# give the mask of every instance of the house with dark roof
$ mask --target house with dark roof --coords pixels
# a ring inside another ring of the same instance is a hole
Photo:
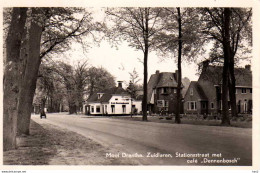
[[[147,99],[149,113],[160,113],[162,112],[170,114],[175,113],[176,109],[177,97],[177,71],[176,69],[175,73],[169,72],[161,72],[161,73],[157,70],[155,74],[152,74],[148,82]],[[183,84],[182,87],[183,89]]]
[[[118,81],[118,86],[105,90],[97,92],[96,92],[90,96],[87,100],[86,105],[86,114],[98,115],[125,114],[129,114],[133,113],[133,109],[139,112],[141,111],[141,101],[136,100],[132,99],[130,95],[126,90],[122,88],[122,81]]]
[[[214,114],[221,113],[222,109],[221,89],[222,79],[222,66],[214,66],[208,65],[208,62],[204,61],[202,71],[198,80],[199,81],[192,81],[185,95],[184,100],[184,113],[209,114]],[[245,68],[235,68],[236,88],[236,99],[237,109],[238,113],[252,113],[252,73],[250,65],[246,65]],[[229,103],[230,106],[230,100]]]

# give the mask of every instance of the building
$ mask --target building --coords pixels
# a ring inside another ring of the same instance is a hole
[[[208,65],[208,61],[204,61],[202,71],[198,80],[199,81],[192,81],[185,95],[184,100],[184,112],[188,114],[192,113],[201,114],[214,114],[221,113],[222,107],[221,93],[222,73],[222,66],[214,66]],[[252,74],[250,65],[246,65],[245,68],[235,68],[236,88],[236,99],[237,109],[238,113],[252,113]],[[230,107],[230,100],[229,105]]]
[[[176,69],[175,73],[169,72],[161,72],[161,73],[157,70],[155,74],[152,74],[149,80],[147,88],[148,88],[147,93],[147,97],[148,109],[150,113],[160,113],[162,112],[168,114],[176,113],[177,93],[177,71]],[[182,87],[183,89],[183,84]]]
[[[142,110],[141,107],[142,103],[141,101],[132,99],[129,93],[125,91],[122,87],[122,81],[118,81],[118,86],[103,91],[97,92],[90,96],[87,101],[86,108],[86,114],[97,115],[118,115],[129,114],[139,112]]]

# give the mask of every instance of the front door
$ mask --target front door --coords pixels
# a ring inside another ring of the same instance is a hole
[[[208,102],[206,101],[201,101],[201,114],[208,114]]]

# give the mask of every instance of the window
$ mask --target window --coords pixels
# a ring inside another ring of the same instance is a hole
[[[114,113],[115,113],[115,105],[111,105],[111,112]]]
[[[190,94],[192,97],[193,93],[193,88],[190,88]]]
[[[164,107],[169,107],[169,101],[165,100],[164,103]]]
[[[195,101],[192,101],[188,102],[188,110],[196,110],[196,102]]]
[[[96,106],[96,113],[100,113],[100,106]]]
[[[122,112],[125,113],[126,113],[126,105],[122,105]]]
[[[163,107],[164,105],[164,100],[157,100],[157,107]]]
[[[246,92],[246,88],[242,88],[242,94],[245,94]]]
[[[244,106],[244,113],[247,113],[248,108],[247,103],[247,101],[245,99]]]
[[[91,112],[94,113],[94,106],[91,106]]]
[[[165,87],[161,89],[161,94],[167,94],[168,92],[168,88]]]
[[[252,88],[250,88],[250,93],[252,93]]]
[[[115,98],[115,100],[118,100],[118,98]]]
[[[175,94],[176,92],[177,94],[177,89],[176,88],[173,89]]]
[[[97,93],[98,97],[99,100],[103,95],[103,93]]]
[[[214,102],[211,102],[211,109],[214,109]]]

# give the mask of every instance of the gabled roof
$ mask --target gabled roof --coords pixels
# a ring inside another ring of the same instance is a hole
[[[177,87],[177,80],[175,78],[174,73],[166,72],[162,72],[164,73],[159,73],[159,78],[158,76],[159,83],[158,81],[157,87]]]
[[[148,82],[147,87],[147,98],[148,102],[151,100],[153,89],[156,87],[158,78],[158,74],[155,74],[151,75],[151,76]]]
[[[107,89],[100,92],[96,92],[90,96],[87,100],[87,102],[109,102],[110,98],[111,100],[112,95],[118,94],[119,95],[124,95],[128,94],[127,91],[126,91],[121,87],[112,87],[114,88]],[[103,93],[102,97],[98,99],[98,93]]]
[[[201,80],[205,80],[209,81],[215,85],[220,85],[222,82],[222,73],[223,67],[221,66],[214,66],[208,65],[210,66],[203,67],[202,72],[200,76],[199,81]],[[244,68],[235,68],[235,70],[236,86],[247,86],[252,87],[252,74],[251,70]]]
[[[197,81],[191,81],[189,88],[194,88],[192,89],[197,90],[192,92],[197,92],[199,97],[199,99],[203,100],[207,100],[207,97],[202,88]],[[188,94],[187,92],[186,94]]]
[[[160,72],[162,73],[156,72],[156,74],[152,74],[149,80],[147,88],[147,97],[148,103],[151,100],[152,94],[154,88],[169,87],[173,87],[177,88],[177,81],[176,76],[175,78],[176,73],[168,72]],[[182,86],[183,88],[183,85]]]

